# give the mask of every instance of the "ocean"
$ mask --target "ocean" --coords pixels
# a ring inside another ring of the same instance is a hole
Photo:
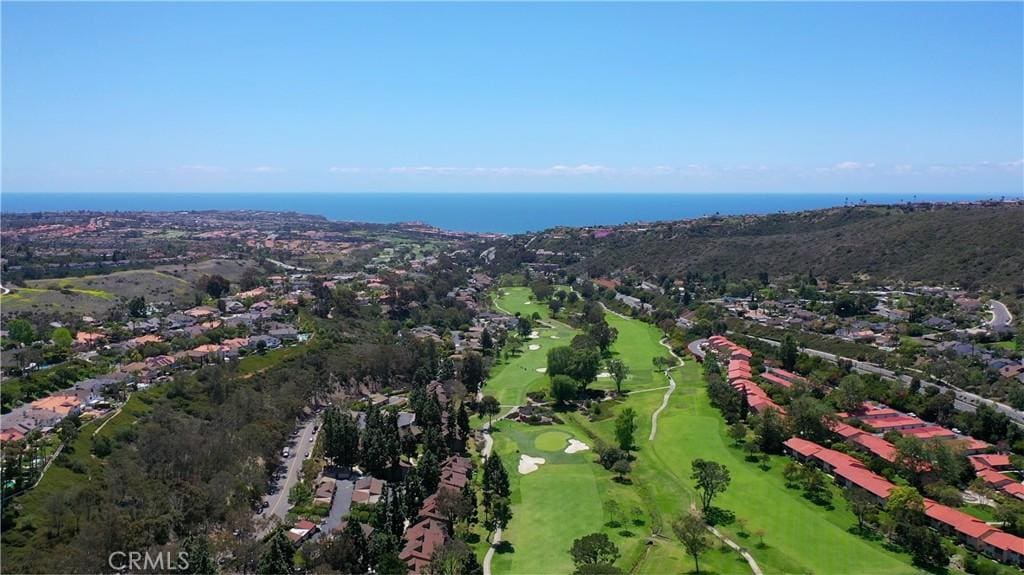
[[[843,195],[839,194],[752,194],[552,193],[343,193],[179,193],[105,193],[2,193],[0,197],[0,211],[12,212],[95,210],[102,211],[152,211],[253,209],[275,211],[292,211],[325,216],[329,219],[378,223],[419,221],[450,230],[478,232],[519,233],[561,226],[613,225],[632,222],[685,219],[711,215],[759,214],[797,211],[861,203],[901,203],[911,201],[929,201],[946,202],[985,199],[992,196],[979,195],[921,194],[903,196],[896,194]]]

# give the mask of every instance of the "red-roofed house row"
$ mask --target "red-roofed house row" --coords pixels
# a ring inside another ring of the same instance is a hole
[[[933,528],[1001,562],[1024,566],[1024,539],[1005,532],[969,515],[925,498],[925,512]],[[817,464],[833,475],[840,485],[860,487],[874,496],[879,503],[884,503],[895,486],[884,478],[870,471],[854,458],[846,454],[823,447],[813,442],[794,437],[784,442],[785,450],[796,459],[808,464]],[[861,437],[874,437],[866,434],[853,435],[854,439]]]

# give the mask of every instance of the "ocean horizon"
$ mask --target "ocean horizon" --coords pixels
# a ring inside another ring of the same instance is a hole
[[[950,202],[1000,199],[989,194],[886,194],[708,193],[415,193],[388,192],[376,193],[228,193],[138,193],[0,193],[0,212],[23,213],[55,211],[109,211],[256,210],[294,212],[323,216],[331,220],[376,223],[422,222],[448,230],[472,232],[520,233],[562,226],[590,226],[613,225],[642,221],[680,220],[715,215],[761,214],[800,211],[858,204],[897,204],[911,202]]]

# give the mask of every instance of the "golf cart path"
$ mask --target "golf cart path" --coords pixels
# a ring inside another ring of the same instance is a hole
[[[502,535],[502,528],[497,528],[494,533],[491,545],[485,556],[483,564],[483,575],[491,575],[491,565],[496,547],[500,544]],[[483,428],[484,440],[484,446],[481,452],[482,459],[489,457],[493,448],[493,439],[490,433],[490,423],[485,423]],[[500,420],[512,413],[519,406],[515,406],[512,410],[498,418]]]
[[[668,341],[664,338],[658,342],[666,348],[673,357],[678,361],[677,365],[665,369],[664,373],[668,380],[669,384],[668,388],[663,397],[661,405],[652,414],[652,429],[649,437],[649,441],[653,441],[656,437],[657,429],[658,417],[662,411],[666,408],[671,395],[676,388],[676,382],[669,372],[676,367],[680,367],[684,365],[682,358],[678,356],[667,342]]]

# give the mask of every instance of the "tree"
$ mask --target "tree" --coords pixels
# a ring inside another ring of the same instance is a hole
[[[269,540],[266,548],[260,558],[257,570],[260,575],[277,575],[289,573],[293,567],[294,549],[285,534],[283,528],[277,528]]]
[[[547,352],[547,374],[551,377],[559,375],[564,375],[571,376],[571,367],[573,351],[571,347],[565,346],[550,348]]]
[[[470,423],[468,413],[465,406],[465,401],[460,402],[456,413],[456,421],[457,427],[462,438],[466,438],[469,436],[470,428]]]
[[[474,553],[465,542],[459,539],[451,539],[434,551],[426,570],[427,575],[475,575],[481,573],[481,568]]]
[[[616,474],[616,479],[620,482],[624,481],[626,476],[631,470],[631,465],[628,459],[624,458],[618,460],[613,464],[612,469]]]
[[[783,339],[779,347],[778,358],[784,369],[792,371],[795,367],[799,353],[796,341],[792,336],[787,334]]]
[[[485,353],[490,353],[493,349],[494,345],[494,341],[489,330],[485,328],[482,333],[481,338],[481,346]]]
[[[359,432],[358,425],[350,415],[332,406],[324,415],[323,433],[324,437],[324,455],[332,460],[335,465],[346,467],[354,465],[359,459]]]
[[[621,395],[621,384],[629,376],[629,367],[622,361],[618,359],[612,359],[607,363],[607,368],[615,383],[616,387],[616,392]]]
[[[492,500],[488,521],[485,524],[489,531],[492,532],[497,529],[504,529],[508,524],[512,517],[512,512],[510,502],[508,497],[497,497]]]
[[[230,292],[230,281],[218,274],[213,275],[202,275],[197,282],[197,288],[201,291],[205,292],[217,300]]]
[[[899,524],[909,525],[922,523],[924,516],[924,501],[917,489],[907,486],[895,486],[891,492],[886,504],[886,512]]]
[[[634,409],[630,407],[626,407],[620,411],[616,419],[615,426],[615,435],[620,449],[629,452],[634,446],[634,435],[637,428],[636,417],[636,413]]]
[[[500,405],[498,401],[494,396],[486,395],[482,399],[478,407],[478,411],[481,416],[487,415],[488,419],[488,428],[490,428],[492,424],[492,416],[497,415],[500,411]]]
[[[878,507],[875,502],[872,495],[862,489],[854,487],[843,488],[843,495],[849,505],[851,510],[857,518],[858,522],[858,530],[862,533],[866,532],[867,524],[873,520],[877,515]]]
[[[353,553],[351,558],[352,562],[348,567],[353,573],[362,573],[366,572],[369,566],[369,545],[367,541],[361,524],[357,520],[349,519],[343,529],[342,536],[348,539],[351,543]]]
[[[7,323],[8,334],[13,340],[24,345],[29,345],[35,341],[35,332],[31,323],[24,319],[18,318]]]
[[[609,326],[602,316],[597,322],[591,323],[586,326],[586,334],[595,342],[602,353],[607,351],[612,343],[617,339],[618,333],[616,329]]]
[[[147,307],[145,299],[143,296],[137,296],[128,301],[128,312],[131,317],[139,318],[147,316]]]
[[[672,523],[672,527],[673,531],[690,556],[694,558],[696,572],[700,573],[699,564],[699,556],[705,551],[710,548],[710,542],[707,537],[707,532],[705,523],[702,517],[696,513],[689,513]]]
[[[570,401],[576,397],[578,390],[576,382],[570,377],[566,375],[561,374],[551,377],[551,384],[550,389],[552,397],[560,404],[564,404]]]
[[[830,437],[832,422],[836,420],[834,413],[821,401],[809,395],[802,395],[791,401],[787,409],[788,416],[787,421],[793,434],[810,441],[821,442]]]
[[[68,351],[71,347],[74,339],[70,332],[67,328],[61,327],[53,330],[51,334],[51,339],[56,347],[63,351]]]
[[[729,471],[724,465],[716,462],[696,458],[692,463],[693,472],[691,478],[695,481],[700,497],[702,509],[705,515],[711,508],[714,497],[726,490],[732,480]]]
[[[746,425],[741,422],[738,422],[729,427],[729,435],[734,441],[737,445],[743,441],[746,437],[748,432]]]
[[[837,409],[848,412],[855,411],[861,407],[867,398],[866,390],[862,380],[857,374],[850,374],[842,378],[836,389],[829,395]]]
[[[482,356],[474,352],[468,352],[464,359],[461,371],[461,381],[466,388],[470,393],[474,393],[479,390],[481,384],[486,376]]]
[[[762,452],[769,453],[781,453],[783,442],[787,437],[784,423],[774,409],[768,409],[753,418],[752,427],[757,438],[757,445]]]
[[[186,538],[182,545],[182,551],[187,554],[188,566],[185,573],[197,575],[208,575],[217,573],[218,569],[216,562],[212,556],[208,538],[204,535],[190,536]]]
[[[617,546],[603,533],[591,533],[575,540],[570,550],[574,563],[578,568],[585,565],[608,564],[613,564],[620,555]]]

